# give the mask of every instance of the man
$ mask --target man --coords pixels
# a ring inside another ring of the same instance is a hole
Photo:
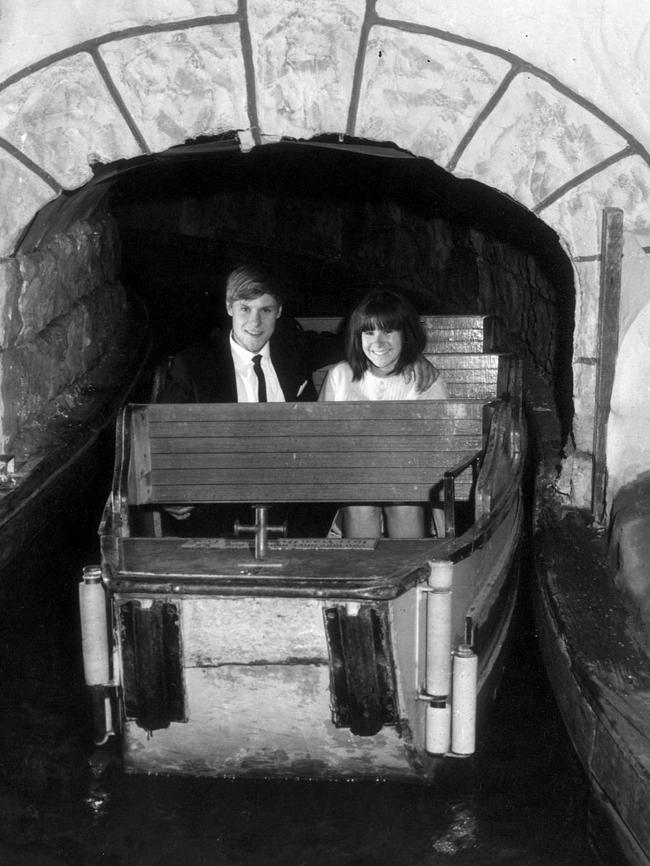
[[[299,400],[315,400],[316,396],[304,348],[300,344],[299,331],[286,328],[280,331],[276,328],[282,312],[283,295],[270,275],[256,267],[240,266],[229,275],[226,287],[226,310],[231,319],[231,329],[187,348],[174,359],[170,367],[167,384],[161,398],[161,402],[289,402]]]
[[[331,334],[306,334],[290,319],[280,326],[283,301],[282,291],[271,275],[259,267],[243,265],[230,272],[226,286],[226,310],[231,320],[231,327],[185,349],[173,359],[159,401],[167,403],[200,402],[274,402],[315,401],[317,396],[312,379],[312,370],[341,360],[343,347]],[[207,534],[225,533],[224,524],[215,522],[214,509],[178,506],[164,509],[178,521],[192,520],[191,535],[202,534],[200,524],[207,526]],[[437,370],[422,356],[404,375],[415,378],[418,391],[426,390],[438,376]],[[232,511],[221,510],[227,525],[232,528]],[[291,534],[302,535],[302,528],[295,524]],[[298,522],[304,518],[305,509],[299,509]],[[327,523],[331,520],[331,509],[327,506]],[[207,511],[211,515],[206,523]]]

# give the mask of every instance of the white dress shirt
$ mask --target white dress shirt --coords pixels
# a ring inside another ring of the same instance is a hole
[[[261,365],[266,380],[267,402],[285,402],[284,395],[276,372],[270,358],[269,342],[258,352],[252,353],[237,343],[230,333],[230,345],[235,371],[238,402],[258,402],[258,380],[254,368],[252,358],[258,354],[262,356]]]

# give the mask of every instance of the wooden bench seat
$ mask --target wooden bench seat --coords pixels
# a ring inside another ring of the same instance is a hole
[[[240,504],[262,506],[285,503],[357,503],[416,502],[444,508],[449,535],[454,531],[454,502],[469,502],[489,421],[496,403],[477,399],[429,401],[235,404],[130,404],[124,409],[118,426],[116,464],[112,494],[102,523],[102,538],[159,535],[157,521],[141,520],[161,507],[188,504]],[[450,485],[449,470],[462,465]]]
[[[129,429],[130,445],[127,501],[133,505],[159,505],[184,503],[383,502],[427,502],[446,470],[480,449],[483,443],[485,401],[467,400],[337,403],[223,404],[142,404],[126,407],[124,423]],[[458,494],[468,496],[470,480],[460,479]]]

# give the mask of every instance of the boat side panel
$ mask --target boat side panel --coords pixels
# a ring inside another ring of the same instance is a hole
[[[574,747],[584,765],[588,767],[592,756],[596,724],[596,717],[587,698],[581,691],[573,674],[571,660],[562,637],[554,627],[554,621],[544,589],[536,585],[534,589],[534,602],[536,610],[536,621],[541,649],[548,677],[551,683],[556,701]]]
[[[514,602],[517,592],[520,562],[520,542],[522,515],[521,508],[514,507],[505,513],[500,526],[487,541],[483,550],[485,557],[479,565],[484,569],[475,593],[465,613],[471,620],[474,640],[473,645],[480,661],[479,683],[495,662],[492,656],[499,653],[499,644],[503,642],[504,622],[508,622],[512,613],[507,610]]]
[[[589,843],[592,850],[597,852],[598,863],[607,866],[613,864],[623,863],[627,866],[648,866],[650,859],[631,834],[628,826],[622,819],[616,806],[599,786],[597,782],[593,781],[588,817],[588,827]],[[646,819],[647,805],[639,815]]]
[[[400,715],[403,720],[404,736],[408,725],[408,735],[413,748],[419,751],[424,748],[425,736],[425,703],[416,697],[424,690],[426,647],[426,611],[425,596],[417,586],[391,601],[389,606],[393,640],[393,647],[396,663],[396,676]]]
[[[512,615],[517,584],[519,540],[521,517],[519,510],[515,508],[506,512],[500,525],[481,548],[452,566],[452,643],[450,651],[465,641],[465,619],[468,614],[472,615],[479,665],[478,685],[480,690],[492,688],[500,672],[494,669],[500,664],[503,646]],[[427,623],[426,608],[426,594],[421,583],[390,602],[390,607],[399,696],[402,715],[408,725],[413,748],[421,754],[425,740],[425,701],[420,698],[425,693],[427,629],[436,625]],[[487,703],[487,694],[481,694],[478,699],[481,706]]]
[[[650,852],[650,805],[647,800],[650,787],[650,755],[648,739],[619,715],[611,712],[602,717],[597,725],[591,770],[599,786],[610,801],[616,804],[616,811],[626,826],[627,834],[631,833],[644,851]],[[611,730],[608,717],[615,720],[615,728]]]
[[[475,628],[479,630],[488,620],[495,605],[501,602],[504,591],[510,593],[510,587],[505,587],[506,580],[511,570],[513,557],[518,551],[521,517],[515,501],[512,507],[502,512],[500,521],[491,533],[487,533],[484,543],[470,554],[454,563],[453,578],[453,605],[454,643],[464,642],[465,615],[472,614]]]
[[[635,743],[635,731],[619,717],[616,735],[604,725],[592,706],[593,696],[588,695],[579,687],[579,676],[574,669],[564,639],[560,633],[541,577],[534,591],[537,624],[543,658],[563,720],[577,754],[591,779],[591,784],[600,805],[611,823],[619,844],[628,852],[629,863],[647,866],[650,861],[643,851],[650,851],[650,824],[648,820],[647,794],[649,785],[650,768],[641,766],[643,756],[647,754],[647,742]]]

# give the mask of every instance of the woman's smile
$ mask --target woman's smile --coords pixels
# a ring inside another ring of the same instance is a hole
[[[375,369],[373,372],[378,375],[390,375],[401,354],[403,340],[401,330],[389,330],[375,329],[361,332],[361,344],[364,353]]]

